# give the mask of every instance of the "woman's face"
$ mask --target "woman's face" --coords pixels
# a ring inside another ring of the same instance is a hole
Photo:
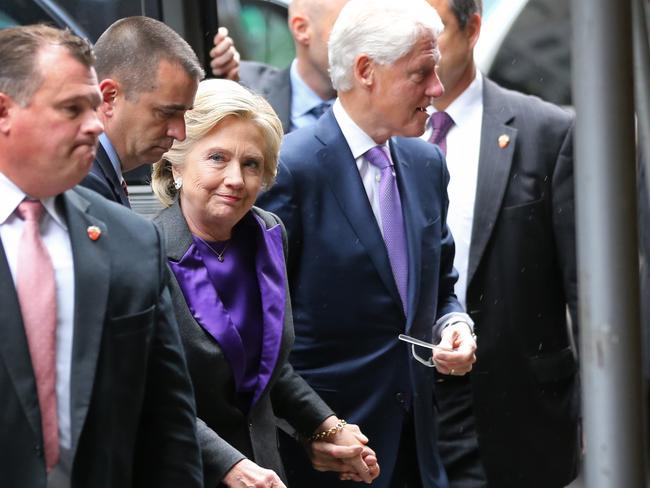
[[[252,122],[230,116],[225,118],[201,139],[197,141],[187,155],[182,166],[174,170],[175,178],[182,177],[183,184],[180,195],[181,208],[191,231],[204,239],[215,240],[224,240],[229,239],[234,226],[253,206],[262,185],[264,170],[264,156],[265,142],[262,132]]]

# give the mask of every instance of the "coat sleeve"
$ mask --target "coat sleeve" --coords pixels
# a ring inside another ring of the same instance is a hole
[[[152,335],[147,366],[147,378],[138,437],[136,469],[134,475],[134,486],[163,488],[170,487],[199,488],[203,486],[201,461],[196,429],[196,411],[193,391],[178,328],[172,308],[168,282],[168,273],[163,257],[159,233],[158,250],[160,254],[160,282],[162,286],[159,293],[155,316],[154,330]]]

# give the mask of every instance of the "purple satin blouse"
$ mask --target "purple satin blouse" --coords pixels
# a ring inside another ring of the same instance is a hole
[[[240,396],[244,407],[249,407],[257,402],[269,382],[278,359],[283,329],[286,297],[285,280],[285,267],[281,227],[277,225],[269,229],[259,217],[250,212],[235,226],[221,263],[217,257],[225,246],[225,242],[209,243],[193,235],[193,242],[180,260],[176,262],[170,260],[169,264],[180,286],[191,313],[200,326],[212,336],[221,348],[232,369],[236,391]]]

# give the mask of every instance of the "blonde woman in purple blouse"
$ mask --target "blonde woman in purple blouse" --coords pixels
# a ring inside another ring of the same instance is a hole
[[[153,169],[152,188],[166,208],[155,220],[164,232],[171,275],[173,300],[195,392],[198,416],[197,428],[203,456],[205,487],[285,487],[286,482],[277,446],[276,415],[304,444],[316,470],[335,471],[340,478],[371,482],[379,473],[378,461],[357,426],[345,424],[292,369],[287,359],[294,339],[285,265],[286,233],[278,217],[253,206],[260,190],[274,182],[283,127],[267,101],[233,82],[222,80],[201,81],[193,109],[186,113],[187,138],[174,144]]]

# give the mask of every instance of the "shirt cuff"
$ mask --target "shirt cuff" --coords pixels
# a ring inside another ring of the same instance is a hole
[[[461,312],[451,312],[446,314],[437,320],[433,327],[433,343],[436,344],[440,342],[442,333],[446,327],[459,323],[465,323],[469,328],[471,333],[474,334],[474,323],[468,314]]]

